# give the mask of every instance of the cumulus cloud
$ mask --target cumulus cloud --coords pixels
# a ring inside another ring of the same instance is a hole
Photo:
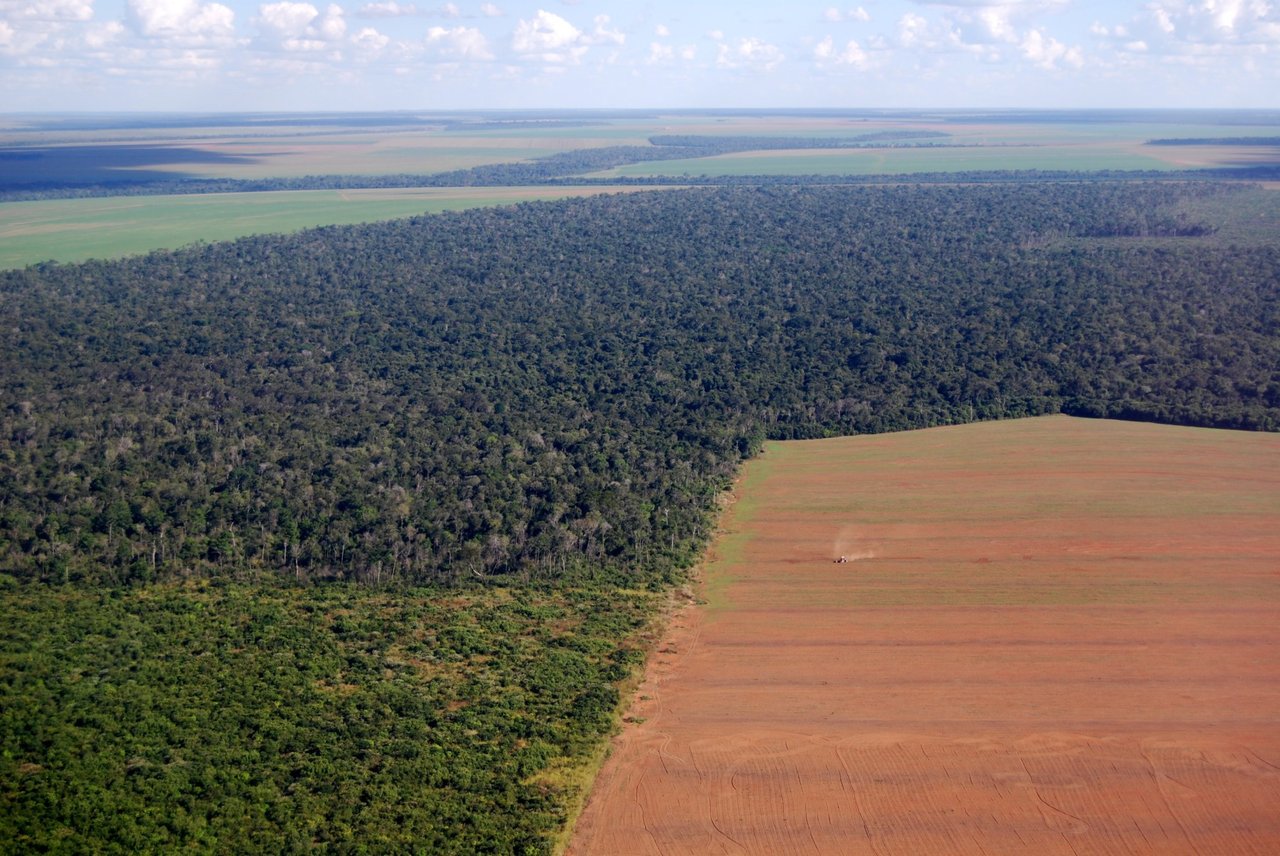
[[[593,29],[589,32],[584,32],[563,17],[544,10],[539,10],[533,18],[520,20],[513,35],[511,45],[514,51],[525,58],[539,60],[550,65],[578,63],[592,45],[623,45],[627,36],[619,30],[611,28],[609,15],[597,15],[593,21]]]
[[[350,40],[357,53],[366,58],[374,57],[382,53],[391,42],[390,38],[371,27],[364,27],[352,36]]]
[[[659,24],[655,26],[654,31],[655,36],[662,38],[669,37],[671,34],[669,28],[663,24]]]
[[[898,29],[898,40],[905,47],[912,47],[926,43],[925,36],[928,29],[929,23],[923,16],[908,12],[899,20]]]
[[[829,7],[823,12],[823,19],[829,22],[836,23],[847,21],[862,22],[868,22],[871,18],[870,14],[862,7],[861,6],[846,10],[835,7]]]
[[[149,38],[198,41],[224,39],[232,36],[234,32],[234,12],[227,6],[214,2],[201,4],[195,0],[128,0],[126,16],[132,27],[141,35]]]
[[[989,7],[980,10],[977,17],[988,35],[995,40],[1005,42],[1014,42],[1018,40],[1018,35],[1011,19],[1010,9],[1006,7]]]
[[[459,26],[453,28],[433,27],[428,30],[426,40],[428,46],[436,48],[441,55],[461,60],[489,61],[494,58],[487,39],[482,32],[474,28]]]
[[[0,9],[9,19],[50,22],[79,22],[88,21],[93,18],[92,0],[31,0],[31,2],[14,2],[6,0],[0,3]],[[13,27],[6,20],[6,25],[12,33]]]
[[[1002,7],[1027,13],[1036,12],[1044,12],[1064,8],[1070,5],[1073,0],[912,0],[919,5],[965,9]]]
[[[533,19],[520,19],[512,38],[512,48],[516,53],[541,59],[545,62],[556,63],[577,61],[587,49],[577,44],[582,35],[580,30],[564,18],[544,10],[539,10]]]
[[[837,49],[832,38],[828,36],[815,46],[813,53],[815,58],[821,65],[836,66],[847,66],[861,70],[867,69],[870,65],[870,57],[856,40],[849,40],[842,49]]]
[[[492,3],[483,3],[480,8],[481,14],[485,17],[494,18],[501,17],[505,14],[501,8]]]
[[[322,51],[331,48],[342,39],[346,32],[346,24],[342,8],[331,3],[323,13],[309,3],[282,0],[278,2],[260,6],[256,23],[269,44],[290,52]]]
[[[0,54],[20,59],[21,64],[28,67],[54,67],[61,61],[54,56],[74,49],[78,35],[91,29],[89,25],[93,18],[92,0],[0,0]]]
[[[898,42],[901,47],[915,51],[967,53],[993,62],[1004,59],[1010,50],[1027,62],[1047,70],[1068,66],[1078,68],[1085,64],[1082,48],[1061,42],[1042,26],[1030,26],[1027,19],[1064,5],[1063,0],[949,0],[917,0],[919,4],[939,8],[931,19],[914,12],[904,14],[898,24]]]
[[[741,38],[735,47],[724,43],[719,46],[716,62],[716,66],[723,69],[749,69],[768,72],[773,70],[785,60],[785,56],[777,46],[755,37]]]
[[[1262,0],[1152,0],[1136,15],[1125,22],[1109,26],[1096,21],[1090,32],[1102,39],[1118,53],[1130,57],[1147,55],[1200,64],[1210,62],[1215,57],[1252,56],[1280,48],[1280,8]]]
[[[1188,3],[1173,3],[1165,0],[1151,4],[1148,10],[1160,31],[1181,41],[1211,44],[1254,44],[1275,42],[1280,22],[1280,12],[1274,11],[1266,0],[1204,0]]]
[[[622,31],[610,28],[611,21],[610,16],[601,14],[596,16],[593,20],[594,27],[591,33],[583,38],[589,44],[606,44],[621,45],[625,43],[626,37]]]
[[[412,3],[402,4],[394,0],[381,0],[381,2],[373,2],[362,5],[356,13],[358,17],[379,18],[414,16],[420,14],[417,6]]]
[[[1024,57],[1038,66],[1047,69],[1054,69],[1061,63],[1078,68],[1083,65],[1083,58],[1079,48],[1070,48],[1053,38],[1045,35],[1039,30],[1030,30],[1022,40],[1018,48]]]
[[[690,62],[696,59],[697,49],[695,45],[674,46],[657,42],[651,42],[649,48],[649,52],[645,60],[646,64],[655,65],[672,64],[678,59],[685,62]]]

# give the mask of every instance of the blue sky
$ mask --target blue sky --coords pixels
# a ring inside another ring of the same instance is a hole
[[[348,110],[555,107],[1280,107],[1280,0],[863,0],[859,3],[791,2],[619,2],[615,0],[452,0],[276,0],[0,0],[0,110]]]

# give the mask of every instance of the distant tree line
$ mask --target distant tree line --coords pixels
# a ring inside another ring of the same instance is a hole
[[[1148,140],[1146,144],[1157,146],[1202,146],[1206,145],[1219,146],[1280,146],[1280,137],[1244,136],[1242,137],[1199,138],[1165,138]]]
[[[920,141],[949,139],[950,134],[929,130],[887,130],[858,135],[839,137],[810,137],[747,135],[656,135],[648,138],[649,143],[656,147],[677,147],[709,150],[717,154],[748,151],[807,149],[886,148],[902,145],[918,145]]]
[[[1199,234],[1209,229],[1174,213],[1186,203],[1231,192],[1229,185],[1086,182],[980,186],[706,188],[543,203],[252,238],[113,262],[36,266],[0,276],[0,571],[26,581],[117,583],[189,575],[280,574],[292,579],[351,578],[372,582],[599,578],[658,584],[692,561],[710,535],[716,498],[765,438],[805,438],[1059,412],[1262,430],[1280,429],[1280,249],[1135,236]]]

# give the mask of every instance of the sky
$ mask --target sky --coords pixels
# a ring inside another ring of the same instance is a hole
[[[656,0],[491,0],[343,0],[0,0],[0,111],[217,111],[577,108],[821,107],[826,108],[991,108],[1280,107],[1280,0],[863,0],[859,3]]]

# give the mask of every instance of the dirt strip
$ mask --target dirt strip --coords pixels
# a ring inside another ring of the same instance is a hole
[[[877,436],[773,445],[747,468],[705,574],[705,605],[679,614],[654,656],[630,716],[577,827],[570,854],[891,854],[1018,853],[1055,854],[1264,854],[1280,848],[1280,436],[1052,417]]]

